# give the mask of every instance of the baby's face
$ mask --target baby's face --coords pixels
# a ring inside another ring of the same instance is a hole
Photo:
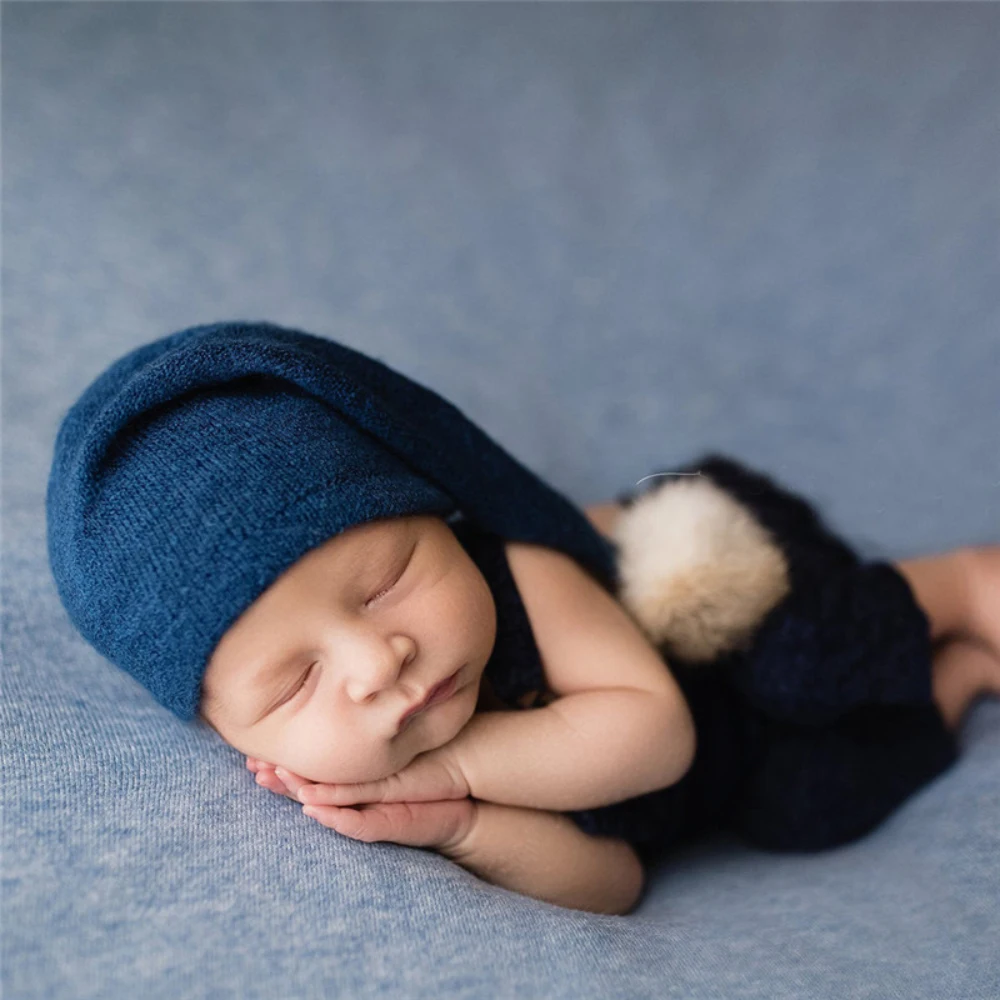
[[[417,755],[453,740],[475,711],[483,671],[492,652],[496,634],[496,612],[490,587],[449,526],[438,516],[389,518],[353,527],[311,550],[277,579],[231,626],[214,650],[203,681],[201,715],[230,744],[247,755],[275,764],[318,783],[349,783],[376,780],[401,770]],[[427,691],[457,672],[454,695],[401,722],[402,717]]]

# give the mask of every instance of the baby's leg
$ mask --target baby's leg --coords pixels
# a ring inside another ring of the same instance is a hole
[[[612,501],[602,503],[589,506],[584,508],[584,512],[595,528],[604,535],[611,538],[613,534],[614,525],[624,508],[621,504]]]
[[[959,548],[939,555],[922,557],[898,562],[896,566],[908,581],[918,602],[930,620],[932,642],[945,638],[971,638],[987,645],[1000,658],[1000,545],[984,545]]]
[[[958,730],[967,711],[974,701],[984,694],[1000,695],[1000,658],[995,655],[990,647],[973,639],[963,638],[943,639],[934,649],[932,683],[934,699],[940,710],[947,728],[953,731]]]
[[[988,643],[996,656],[1000,659],[1000,545],[984,545],[973,548],[974,557],[977,561],[978,581],[973,593],[976,634]]]
[[[935,643],[933,685],[935,698],[949,727],[956,730],[969,706],[982,693],[1000,694],[1000,545],[960,548],[943,554],[902,561],[895,564],[911,585],[917,601],[929,617],[932,639]]]

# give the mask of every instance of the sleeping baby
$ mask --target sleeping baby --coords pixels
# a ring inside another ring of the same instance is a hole
[[[763,850],[820,850],[862,836],[957,759],[956,729],[975,697],[1000,691],[999,545],[906,561],[863,563],[804,500],[729,458],[709,454],[680,470],[656,472],[612,502],[580,511],[508,454],[447,401],[380,362],[328,339],[266,323],[221,323],[190,328],[137,348],[102,372],[67,414],[57,439],[47,498],[49,559],[64,606],[83,636],[184,722],[204,722],[242,754],[262,785],[301,802],[306,815],[345,837],[434,849],[489,882],[563,906],[605,913],[628,914],[641,898],[647,866],[676,844],[718,828],[732,830]]]

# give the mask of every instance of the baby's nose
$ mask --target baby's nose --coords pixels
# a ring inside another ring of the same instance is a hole
[[[404,636],[394,636],[387,642],[382,642],[355,661],[355,666],[347,686],[349,695],[355,702],[363,702],[371,700],[373,696],[396,685],[400,676],[409,666],[415,656],[416,650],[415,644]]]
[[[375,664],[356,670],[348,682],[347,687],[349,697],[355,702],[362,703],[372,700],[376,695],[395,686],[400,672],[398,664],[387,660],[379,664]]]

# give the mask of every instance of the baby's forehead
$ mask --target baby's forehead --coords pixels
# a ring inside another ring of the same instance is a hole
[[[302,586],[319,577],[328,578],[333,574],[349,578],[385,558],[421,528],[412,518],[385,518],[352,526],[321,541],[283,569],[270,583],[238,620],[235,625],[246,616],[258,616],[282,595],[288,595],[298,586]]]
[[[355,555],[359,552],[374,552],[376,546],[384,542],[394,541],[402,536],[410,537],[413,532],[426,531],[428,528],[427,519],[420,515],[401,515],[390,517],[383,517],[351,526],[336,534],[331,536],[319,547],[327,554],[338,555],[342,553]]]
[[[303,576],[312,569],[320,570],[325,574],[332,572],[348,576],[361,572],[369,566],[394,555],[398,549],[422,537],[440,532],[441,527],[451,530],[442,517],[433,515],[400,515],[377,519],[352,526],[330,537],[305,554],[285,572]]]

